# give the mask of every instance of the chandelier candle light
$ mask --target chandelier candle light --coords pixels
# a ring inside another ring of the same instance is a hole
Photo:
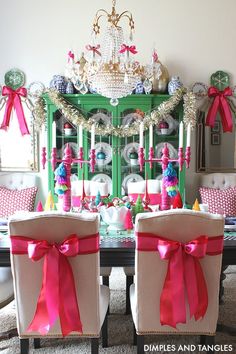
[[[144,155],[143,139],[144,125],[142,121],[140,125],[139,144],[139,160],[140,170],[142,173],[143,169],[144,163],[149,163],[151,169],[154,162],[161,162],[162,168],[162,174],[166,170],[169,162],[178,162],[180,171],[181,171],[185,161],[186,168],[189,168],[190,161],[191,155],[190,143],[191,139],[191,125],[188,123],[187,130],[186,145],[185,158],[183,153],[184,131],[183,122],[180,122],[179,127],[179,142],[178,155],[178,159],[171,159],[169,156],[169,151],[167,143],[165,143],[162,152],[162,158],[155,158],[154,155],[153,141],[153,137],[149,136],[149,158],[145,160]],[[170,201],[165,187],[162,178],[162,185],[161,206],[161,210],[165,210],[170,209]],[[149,130],[149,134],[153,136],[153,130],[150,125]]]
[[[53,122],[52,127],[52,144],[51,157],[50,162],[53,170],[55,170],[57,163],[63,162],[66,170],[66,175],[67,181],[66,183],[68,188],[63,195],[63,210],[67,212],[71,210],[71,185],[70,181],[71,173],[71,168],[72,164],[78,163],[82,169],[82,165],[86,163],[90,164],[90,171],[93,172],[95,171],[96,158],[95,151],[95,125],[92,126],[91,131],[91,147],[90,151],[89,160],[83,160],[83,131],[82,124],[79,128],[79,143],[78,158],[72,158],[72,151],[68,142],[64,150],[64,154],[62,159],[57,159],[56,136],[56,122]],[[47,156],[46,147],[44,146],[42,148],[42,161],[41,159],[43,169],[44,169],[47,161],[46,154]],[[45,139],[43,139],[44,144],[45,144]]]

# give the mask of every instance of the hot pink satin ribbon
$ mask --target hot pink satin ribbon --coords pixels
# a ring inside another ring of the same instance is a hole
[[[185,289],[186,289],[190,312],[190,317],[194,316],[196,321],[205,315],[208,305],[208,296],[206,283],[199,259],[207,255],[217,255],[222,253],[223,247],[223,236],[218,236],[209,238],[206,236],[200,236],[189,242],[184,244],[148,233],[137,233],[137,238],[136,249],[139,251],[158,251],[161,259],[169,260],[167,273],[161,295],[160,302],[160,321],[162,325],[168,325],[175,328],[178,323],[186,323]]]
[[[210,98],[214,98],[211,106],[208,112],[206,120],[206,126],[208,126],[213,127],[215,122],[217,112],[219,112],[221,117],[222,125],[224,133],[225,132],[232,132],[233,126],[232,115],[231,110],[229,104],[227,100],[227,96],[232,96],[232,91],[230,87],[225,88],[223,91],[219,91],[218,89],[214,87],[210,87],[208,90],[208,95]]]
[[[120,48],[119,53],[124,53],[126,51],[133,53],[131,54],[136,54],[138,53],[136,49],[136,46],[132,45],[133,46],[128,46],[124,44],[121,45],[121,50]]]
[[[43,335],[47,333],[54,324],[58,317],[60,318],[61,328],[64,337],[73,331],[77,331],[82,333],[82,324],[80,318],[79,306],[77,300],[76,291],[72,269],[67,257],[74,257],[81,254],[97,253],[99,249],[99,234],[91,235],[85,238],[79,238],[74,234],[68,237],[60,244],[55,243],[51,244],[44,240],[37,240],[22,236],[11,236],[11,253],[15,255],[27,254],[32,261],[37,261],[44,257],[43,272],[43,279],[41,291],[38,299],[37,306],[33,319],[27,330],[30,331],[37,331]]]
[[[101,52],[97,50],[100,48],[100,45],[95,46],[87,45],[86,44],[86,49],[90,51],[94,51],[92,52],[95,53],[99,55],[100,56],[101,56]]]
[[[21,132],[22,135],[29,134],[30,134],[27,125],[22,105],[20,96],[25,97],[27,96],[27,92],[26,88],[21,87],[16,90],[14,90],[10,87],[4,86],[2,90],[2,95],[4,96],[8,96],[8,98],[4,115],[4,118],[0,128],[6,130],[9,126],[12,109],[13,107],[15,108]]]

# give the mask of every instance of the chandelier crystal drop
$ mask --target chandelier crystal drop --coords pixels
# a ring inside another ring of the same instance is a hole
[[[151,65],[144,67],[137,61],[135,56],[137,52],[135,45],[132,43],[134,27],[134,21],[132,15],[129,11],[125,11],[120,14],[117,13],[115,7],[117,1],[113,0],[111,14],[103,9],[97,11],[93,24],[93,36],[92,44],[86,46],[87,52],[85,55],[83,52],[81,57],[77,63],[74,62],[74,58],[68,58],[68,63],[66,72],[66,76],[72,81],[74,85],[81,93],[85,93],[89,90],[93,93],[98,93],[110,99],[113,106],[119,103],[118,99],[130,95],[142,79],[144,75],[147,81],[147,87],[149,80],[153,74]],[[98,41],[100,33],[100,21],[103,16],[107,21],[107,26],[104,32],[103,39],[100,44]],[[125,41],[122,27],[119,25],[121,20],[128,20],[129,34],[129,39]]]

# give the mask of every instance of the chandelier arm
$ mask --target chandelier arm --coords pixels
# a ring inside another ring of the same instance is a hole
[[[134,29],[134,22],[133,18],[132,13],[128,11],[124,11],[124,12],[120,14],[118,18],[117,23],[118,24],[122,17],[127,17],[130,23],[131,21],[132,25],[129,23],[130,28],[133,29]]]
[[[109,15],[109,14],[106,10],[102,9],[99,9],[96,13],[93,23],[93,31],[97,34],[101,33],[100,32],[100,28],[99,23],[101,17],[106,17],[104,16],[108,17]]]

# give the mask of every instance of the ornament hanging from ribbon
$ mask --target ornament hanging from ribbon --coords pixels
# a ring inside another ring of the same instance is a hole
[[[21,98],[27,96],[27,92],[26,88],[20,87],[19,88],[15,90],[8,86],[3,86],[2,92],[2,96],[6,96],[8,97],[6,103],[5,111],[3,120],[1,124],[0,129],[7,130],[8,126],[9,127],[12,110],[13,108],[16,112],[16,114],[18,119],[20,130],[22,135],[30,134],[29,131],[26,121],[23,108],[22,105]]]
[[[224,132],[232,132],[233,126],[232,115],[230,106],[227,100],[227,96],[232,96],[232,91],[230,87],[226,87],[223,91],[220,91],[216,88],[212,86],[208,89],[208,96],[213,99],[213,101],[208,111],[208,113],[206,119],[206,126],[214,127],[215,122],[217,113],[219,113],[221,117],[222,126]]]
[[[229,75],[225,72],[221,71],[217,71],[211,75],[210,82],[211,86],[208,88],[205,84],[198,82],[192,86],[192,90],[196,98],[200,100],[206,97],[210,99],[209,107],[206,119],[205,125],[213,128],[215,124],[217,114],[219,114],[221,119],[222,124],[223,132],[233,132],[233,120],[232,113],[236,114],[236,106],[234,102],[235,96],[235,90],[230,88],[230,80]],[[200,109],[204,111],[207,109],[205,107]]]

